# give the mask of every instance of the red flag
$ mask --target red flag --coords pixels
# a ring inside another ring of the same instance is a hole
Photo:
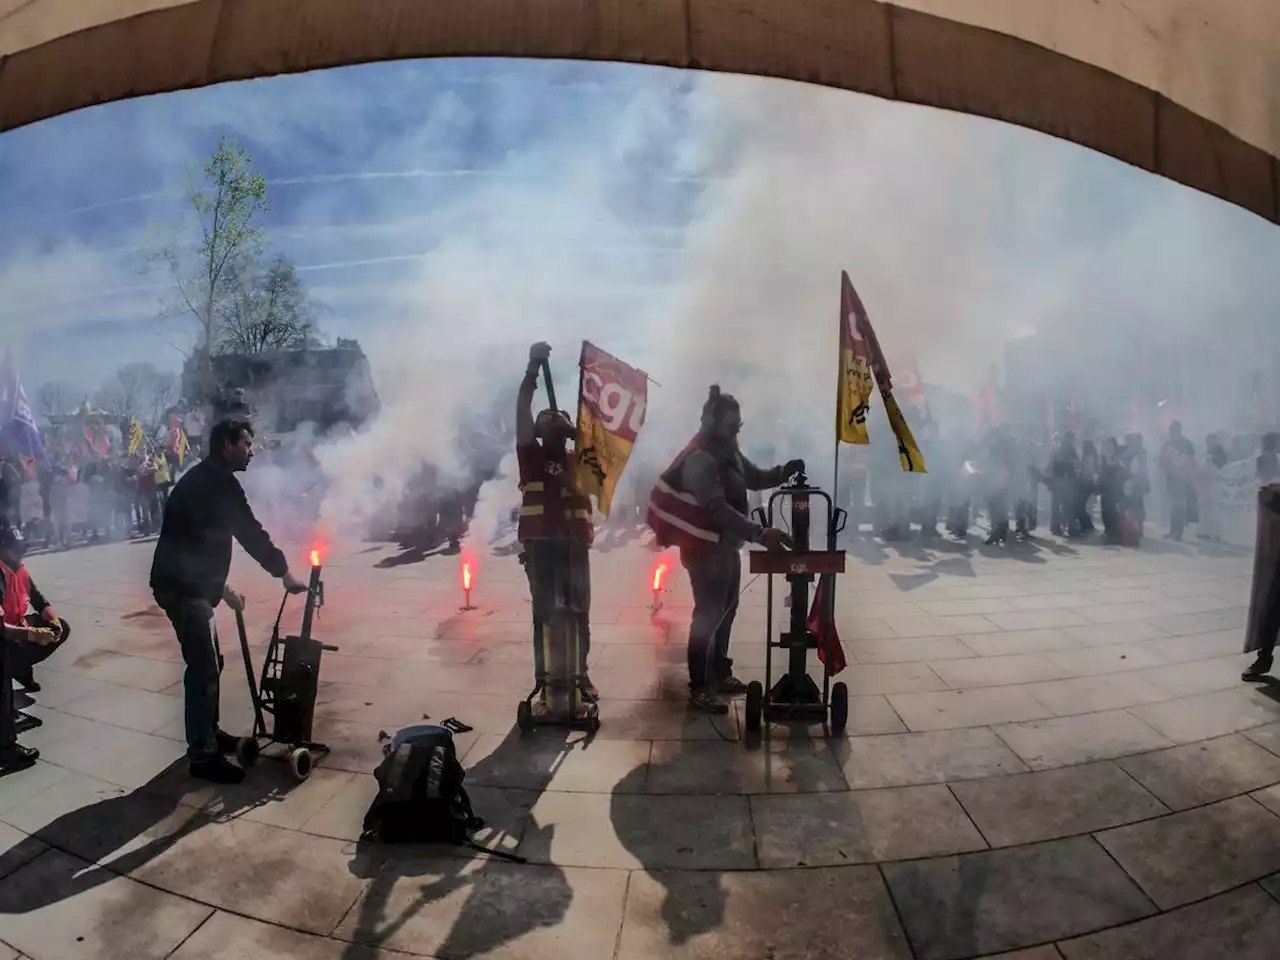
[[[837,630],[834,617],[834,574],[821,574],[807,623],[808,630],[816,636],[818,659],[825,665],[827,676],[836,676],[848,665]]]

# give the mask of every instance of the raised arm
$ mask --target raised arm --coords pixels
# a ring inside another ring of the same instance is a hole
[[[537,380],[540,369],[549,357],[550,348],[545,342],[537,342],[530,347],[528,364],[517,394],[516,411],[516,442],[519,447],[535,442],[535,424],[532,403],[537,387]]]

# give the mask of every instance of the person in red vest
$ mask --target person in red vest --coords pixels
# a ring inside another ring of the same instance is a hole
[[[549,358],[550,347],[541,341],[530,346],[528,364],[517,394],[516,425],[516,447],[522,503],[518,515],[518,539],[524,548],[523,561],[529,581],[534,615],[535,651],[543,651],[542,635],[558,601],[579,615],[579,675],[589,696],[598,695],[587,676],[587,657],[590,640],[590,573],[589,552],[594,536],[591,500],[575,488],[568,447],[577,432],[567,412],[547,409],[533,415],[532,403],[540,370]]]
[[[40,689],[33,676],[32,666],[52,653],[70,634],[69,626],[58,618],[55,611],[33,583],[24,564],[25,544],[19,531],[4,525],[0,530],[0,573],[3,577],[0,593],[0,608],[3,612],[3,635],[0,639],[0,772],[10,772],[30,766],[38,759],[38,751],[18,745],[14,725],[16,707],[13,700],[13,681],[17,682],[25,691],[34,692]],[[27,615],[31,607],[38,611],[36,616]]]
[[[703,408],[699,432],[660,477],[650,497],[647,520],[661,546],[679,546],[681,562],[689,574],[694,600],[687,653],[692,707],[709,713],[726,714],[729,706],[720,696],[741,694],[746,686],[733,675],[729,649],[730,633],[737,609],[741,582],[741,550],[744,543],[760,543],[771,549],[788,549],[791,539],[781,530],[763,527],[748,518],[748,491],[773,488],[804,469],[804,462],[798,459],[764,470],[743,456],[737,443],[743,420],[738,401],[713,384]]]

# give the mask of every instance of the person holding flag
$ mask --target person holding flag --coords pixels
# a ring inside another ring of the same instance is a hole
[[[534,623],[535,671],[541,679],[549,669],[552,650],[549,641],[556,609],[573,611],[577,619],[577,663],[569,668],[592,699],[598,695],[587,674],[587,658],[590,642],[590,550],[594,537],[591,501],[579,486],[568,446],[575,436],[575,426],[565,411],[551,407],[534,415],[532,406],[540,372],[547,366],[552,348],[540,341],[530,347],[526,369],[516,396],[516,451],[522,500],[518,515],[518,538],[524,551],[522,557],[530,587]],[[545,713],[551,711],[546,688],[535,710]]]

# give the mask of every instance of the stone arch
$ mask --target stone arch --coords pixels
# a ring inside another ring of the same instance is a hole
[[[1075,142],[1238,205],[1280,224],[1280,17],[1273,0],[865,0],[0,0],[0,132],[96,103],[229,81],[379,60],[440,56],[505,56],[622,61],[773,76],[832,86],[1011,122]]]

